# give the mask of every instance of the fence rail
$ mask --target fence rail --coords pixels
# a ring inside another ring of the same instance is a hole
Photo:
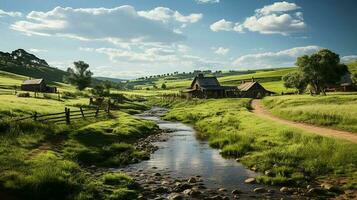
[[[60,112],[54,113],[44,114],[40,115],[36,112],[29,116],[24,117],[13,120],[15,122],[31,119],[35,121],[44,122],[56,123],[65,122],[68,126],[73,120],[84,119],[102,116],[104,114],[108,116],[110,115],[110,109],[108,105],[108,108],[104,109],[100,109],[99,107],[96,107],[85,109],[81,107],[77,110],[71,111],[71,109],[66,107],[65,108],[64,112]]]

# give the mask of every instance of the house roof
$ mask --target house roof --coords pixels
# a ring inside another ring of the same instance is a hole
[[[247,91],[251,89],[255,84],[260,84],[256,82],[247,82],[245,83],[244,83],[238,86],[238,89],[241,91]]]
[[[220,86],[220,85],[216,77],[197,77],[196,80],[198,84],[202,87],[207,86]]]
[[[350,73],[346,73],[342,76],[341,77],[339,82],[341,86],[345,86],[352,85],[353,83],[351,76],[351,75]]]
[[[41,79],[29,79],[31,80],[27,80],[23,81],[22,85],[35,85],[40,84],[45,80]]]

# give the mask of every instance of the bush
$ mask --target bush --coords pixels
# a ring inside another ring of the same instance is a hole
[[[17,97],[30,97],[30,93],[28,92],[24,92],[26,93],[17,93]]]

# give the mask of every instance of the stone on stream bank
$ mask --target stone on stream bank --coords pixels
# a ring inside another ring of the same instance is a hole
[[[249,178],[244,181],[244,182],[248,184],[252,184],[256,182],[256,179],[254,178]]]

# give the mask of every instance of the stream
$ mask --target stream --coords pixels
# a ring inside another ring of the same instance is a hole
[[[157,146],[158,150],[151,154],[150,159],[129,166],[122,170],[135,178],[143,187],[145,191],[142,194],[141,199],[154,199],[154,193],[160,193],[155,199],[177,199],[169,196],[172,195],[176,188],[188,183],[191,176],[197,179],[192,187],[201,189],[201,195],[205,194],[207,198],[200,197],[195,199],[221,199],[221,195],[225,199],[238,198],[238,195],[232,194],[234,190],[239,190],[239,194],[240,198],[249,199],[266,198],[275,199],[282,196],[277,193],[277,188],[269,187],[256,184],[247,184],[243,182],[248,178],[256,177],[258,174],[246,168],[234,159],[228,159],[224,158],[220,155],[219,150],[211,148],[207,141],[197,139],[195,130],[189,125],[184,124],[180,122],[173,122],[160,119],[160,116],[164,115],[168,110],[163,108],[155,107],[150,110],[136,116],[142,119],[151,120],[156,122],[161,130],[166,134],[166,139],[157,142],[153,142],[153,145]],[[252,192],[258,188],[263,188],[264,192]],[[165,186],[166,182],[170,182],[168,187]],[[176,182],[181,180],[181,184]],[[179,193],[185,189],[179,191]]]
[[[145,169],[155,167],[159,169],[164,169],[170,171],[173,176],[178,177],[188,177],[198,175],[204,177],[204,183],[209,187],[217,188],[222,187],[231,190],[238,188],[242,190],[252,190],[258,186],[250,184],[245,184],[244,180],[251,177],[256,177],[256,173],[247,169],[241,164],[234,159],[226,159],[221,156],[218,150],[210,147],[207,141],[195,139],[195,131],[191,126],[178,122],[165,121],[160,119],[160,116],[164,114],[166,110],[162,108],[154,107],[153,109],[137,116],[141,117],[139,118],[155,121],[158,125],[160,129],[169,131],[170,136],[166,142],[156,142],[155,145],[159,147],[159,150],[152,154],[150,160],[144,161],[133,166],[134,167]]]

